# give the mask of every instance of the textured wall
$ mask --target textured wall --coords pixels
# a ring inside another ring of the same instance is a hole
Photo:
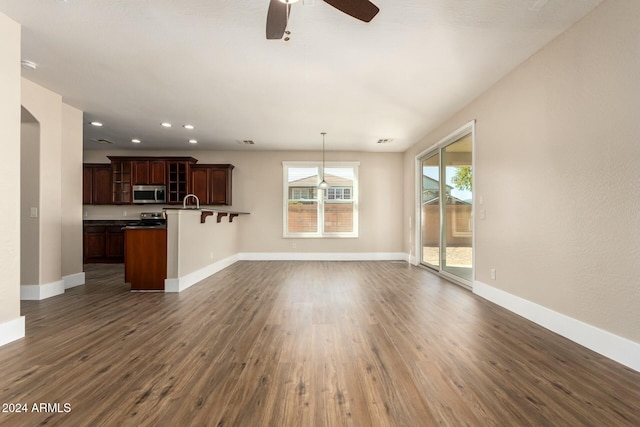
[[[0,204],[0,269],[2,276],[0,283],[0,323],[18,318],[20,314],[20,231],[20,183],[17,178],[20,174],[20,137],[20,26],[0,12],[0,140],[2,145],[3,155],[0,159],[0,193],[7,200],[16,202]]]
[[[83,272],[82,257],[83,246],[82,227],[82,140],[83,134],[82,123],[83,115],[82,111],[63,103],[62,108],[62,174],[61,178],[62,190],[61,198],[62,208],[62,276]]]
[[[640,273],[640,224],[638,220],[640,177],[640,123],[636,116],[640,108],[640,92],[637,88],[640,69],[640,2],[618,0],[606,2],[405,153],[405,209],[414,213],[414,186],[415,155],[470,120],[476,118],[476,200],[483,198],[486,220],[476,220],[476,279],[482,282],[623,337],[640,343],[640,295],[638,284]],[[497,268],[497,280],[490,280],[490,268]]]
[[[40,123],[39,208],[40,239],[39,246],[40,253],[39,272],[39,284],[47,284],[61,280],[61,198],[62,190],[61,179],[62,157],[61,131],[62,123],[62,100],[61,96],[30,81],[22,78],[22,86],[21,101],[22,105]]]

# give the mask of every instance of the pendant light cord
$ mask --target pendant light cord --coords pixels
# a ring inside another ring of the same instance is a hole
[[[326,132],[322,132],[323,142],[323,154],[322,173],[322,181],[324,181],[325,177],[325,138]]]

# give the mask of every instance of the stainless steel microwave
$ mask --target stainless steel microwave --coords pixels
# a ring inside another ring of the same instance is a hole
[[[133,203],[136,204],[166,204],[166,185],[135,185],[132,187]]]

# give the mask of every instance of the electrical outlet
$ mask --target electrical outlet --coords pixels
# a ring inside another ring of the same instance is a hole
[[[210,258],[212,261],[214,257],[214,253],[212,252],[210,252]]]
[[[295,249],[296,249],[296,243],[292,243],[292,248]]]
[[[127,210],[123,211],[123,216],[126,217],[127,215],[127,211],[125,211]]]
[[[490,276],[492,280],[496,280],[496,269],[492,268],[490,271]]]
[[[33,218],[37,218],[38,216],[38,208],[36,207],[31,207],[30,210],[30,217]]]

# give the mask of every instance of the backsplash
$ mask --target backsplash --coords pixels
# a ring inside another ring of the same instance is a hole
[[[83,205],[83,220],[126,220],[128,219],[137,220],[141,212],[158,212],[169,205],[152,204],[147,205]]]

